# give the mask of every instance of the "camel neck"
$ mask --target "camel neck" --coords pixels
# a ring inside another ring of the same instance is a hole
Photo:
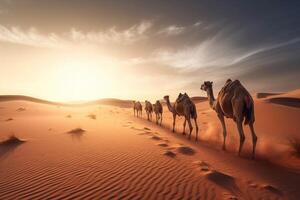
[[[170,112],[173,112],[173,107],[172,107],[170,102],[169,99],[166,101],[167,105],[167,106]]]
[[[207,93],[210,106],[213,108],[213,107],[215,100],[212,88],[211,88],[207,90]]]

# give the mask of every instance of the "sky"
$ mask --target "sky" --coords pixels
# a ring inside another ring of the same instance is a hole
[[[124,0],[112,0],[108,1],[90,0],[0,0],[0,95],[13,94],[26,95],[54,101],[68,101],[91,100],[102,98],[134,99],[143,101],[161,99],[165,95],[170,95],[171,100],[176,98],[179,92],[186,92],[191,96],[205,95],[199,88],[204,81],[214,81],[215,95],[228,78],[240,80],[251,93],[262,92],[283,92],[300,88],[300,1],[264,0],[229,0],[225,1],[207,0],[168,0],[164,1]]]

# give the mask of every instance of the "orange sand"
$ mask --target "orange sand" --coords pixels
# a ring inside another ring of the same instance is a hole
[[[242,157],[237,157],[238,134],[234,123],[230,120],[225,120],[228,128],[227,153],[221,150],[222,133],[220,125],[215,113],[208,107],[208,101],[197,103],[200,142],[190,141],[182,133],[182,119],[177,120],[176,133],[171,133],[172,116],[164,106],[163,126],[159,127],[153,122],[145,121],[145,113],[142,119],[133,117],[133,109],[100,105],[91,105],[80,107],[68,107],[42,104],[25,101],[5,101],[0,103],[0,141],[5,139],[13,133],[26,142],[15,145],[7,146],[0,146],[0,199],[73,199],[77,198],[86,199],[240,199],[300,199],[300,193],[298,189],[300,183],[299,166],[299,160],[290,156],[287,141],[288,137],[296,137],[300,128],[300,109],[292,107],[269,103],[264,99],[255,100],[256,122],[255,127],[259,139],[257,149],[258,160],[250,160],[251,137],[246,127],[246,142]]]

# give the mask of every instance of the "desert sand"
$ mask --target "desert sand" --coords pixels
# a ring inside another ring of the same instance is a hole
[[[118,101],[113,100],[115,106],[98,104],[98,102],[80,106],[67,106],[27,100],[5,101],[0,102],[0,140],[3,141],[13,134],[21,140],[0,143],[0,199],[160,199],[300,199],[299,187],[300,183],[300,164],[299,159],[292,155],[289,143],[290,138],[299,137],[300,123],[300,109],[287,103],[277,103],[271,98],[300,98],[300,90],[284,94],[267,96],[263,98],[255,99],[256,129],[258,139],[256,160],[250,160],[251,144],[251,138],[247,127],[245,128],[246,140],[245,146],[241,157],[237,156],[238,135],[234,122],[226,120],[228,130],[227,145],[228,151],[222,151],[222,129],[214,111],[210,109],[207,101],[197,101],[198,123],[200,125],[199,142],[194,141],[194,133],[191,141],[181,134],[182,130],[183,119],[178,118],[175,133],[171,133],[172,115],[164,105],[163,125],[159,126],[152,122],[147,121],[145,111],[142,118],[133,117],[133,109],[123,102],[118,106]]]

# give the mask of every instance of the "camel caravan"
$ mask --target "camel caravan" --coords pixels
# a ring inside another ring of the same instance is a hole
[[[228,79],[223,87],[218,94],[217,98],[214,97],[213,88],[213,82],[209,81],[206,81],[202,84],[200,89],[207,93],[208,101],[211,108],[216,112],[217,116],[221,123],[223,131],[223,150],[226,150],[226,140],[227,132],[224,117],[233,119],[237,126],[240,139],[240,143],[238,153],[240,156],[245,139],[243,124],[248,125],[252,136],[252,157],[254,160],[257,140],[257,136],[254,129],[254,123],[255,119],[254,110],[254,102],[251,95],[242,85],[239,80],[232,81],[231,79]],[[193,129],[192,121],[194,121],[196,134],[195,139],[198,142],[198,132],[199,130],[197,120],[197,110],[195,104],[187,94],[188,93],[180,93],[174,103],[171,103],[168,95],[164,96],[164,99],[168,109],[172,114],[173,118],[172,131],[175,132],[176,116],[184,117],[182,134],[185,135],[186,122],[188,123],[189,129],[189,133],[188,137],[190,140]],[[154,105],[150,101],[146,100],[145,103],[145,109],[147,116],[147,120],[152,121],[152,114],[154,111],[156,118],[156,124],[162,125],[162,119],[163,107],[160,101],[158,99]],[[133,101],[134,116],[142,117],[142,104],[138,101]]]

